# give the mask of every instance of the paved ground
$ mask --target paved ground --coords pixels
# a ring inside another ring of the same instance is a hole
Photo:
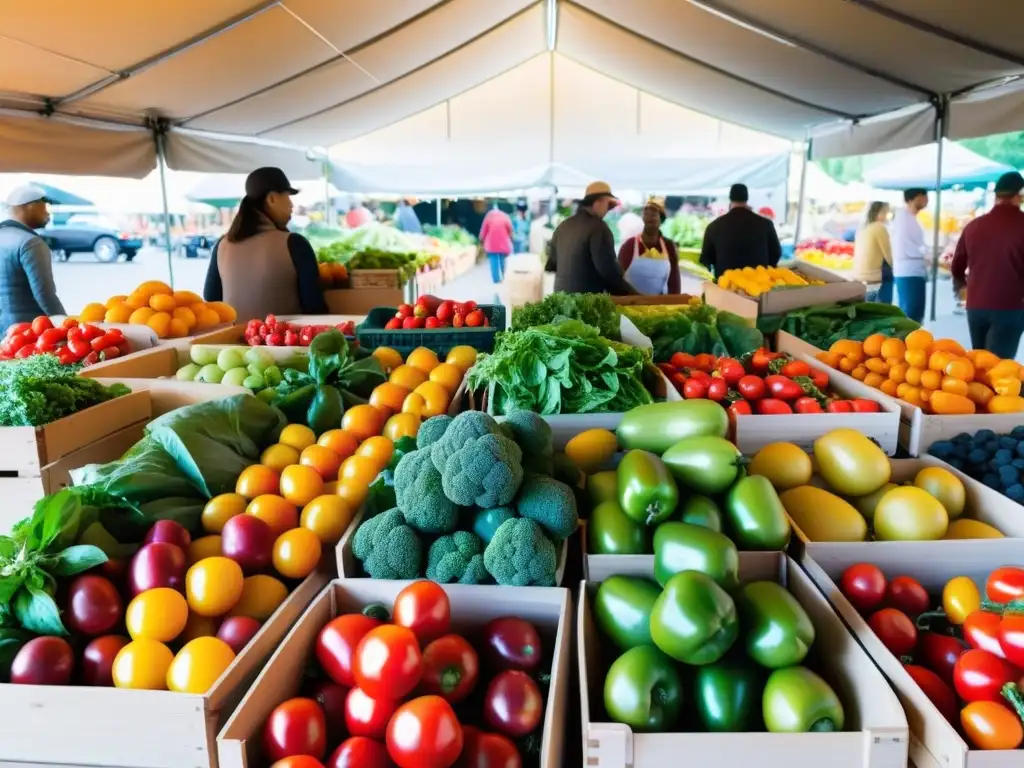
[[[54,271],[59,293],[69,313],[77,312],[86,304],[93,301],[103,302],[111,295],[128,293],[142,281],[150,279],[168,280],[169,273],[166,252],[156,248],[146,248],[130,263],[100,264],[87,255],[76,256],[68,263],[54,263]],[[969,347],[969,340],[965,315],[956,313],[949,280],[940,280],[938,287],[938,319],[925,325],[938,337],[950,337]],[[444,293],[446,297],[458,300],[472,299],[482,303],[500,301],[491,279],[488,264],[482,263],[446,287]],[[207,259],[186,259],[176,256],[172,260],[174,288],[194,291],[201,294],[208,264]],[[1024,344],[1017,354],[1017,359],[1024,360]]]

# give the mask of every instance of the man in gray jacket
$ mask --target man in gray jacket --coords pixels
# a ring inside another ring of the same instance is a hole
[[[52,269],[51,252],[44,240],[34,230],[45,226],[50,218],[45,190],[33,185],[25,185],[12,190],[5,202],[10,211],[10,218],[0,221],[0,334],[13,323],[28,322],[41,315],[59,315],[66,313],[57,295]]]

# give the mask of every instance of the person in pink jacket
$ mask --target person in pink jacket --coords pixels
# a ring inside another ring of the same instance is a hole
[[[513,249],[513,226],[510,216],[495,206],[484,218],[479,235],[480,242],[490,264],[493,284],[498,284],[503,281],[505,270],[505,261]]]

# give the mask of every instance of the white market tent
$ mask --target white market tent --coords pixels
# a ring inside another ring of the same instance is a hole
[[[864,171],[865,181],[879,188],[903,190],[913,188],[932,189],[936,181],[934,170],[928,173],[925,169],[934,169],[938,160],[938,145],[935,143],[892,152],[882,153],[871,158],[873,165]],[[1014,168],[982,156],[959,144],[944,139],[943,144],[941,175],[943,190],[955,187],[983,188]]]

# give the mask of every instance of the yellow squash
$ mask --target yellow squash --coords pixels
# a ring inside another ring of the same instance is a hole
[[[853,542],[864,541],[867,537],[868,529],[864,519],[853,506],[841,498],[823,489],[808,485],[804,485],[782,492],[780,498],[789,516],[810,541],[836,541]]]

